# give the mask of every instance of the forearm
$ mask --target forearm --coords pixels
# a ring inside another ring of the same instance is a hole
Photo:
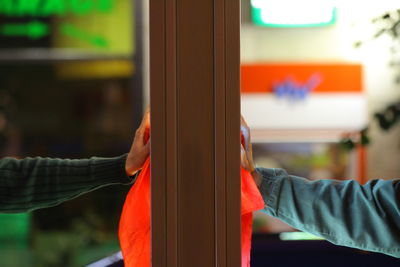
[[[76,197],[84,193],[89,192],[100,187],[112,184],[127,184],[132,182],[132,178],[128,177],[125,172],[125,165],[126,155],[113,158],[95,158],[75,160],[66,159],[34,158],[27,158],[19,160],[11,158],[4,158],[0,160],[0,212],[24,212],[40,208],[48,207],[56,205],[62,202]]]
[[[375,180],[363,186],[353,180],[345,181],[327,180],[311,181],[298,177],[288,175],[283,169],[264,169],[260,168],[256,170],[262,175],[260,190],[266,203],[265,212],[284,221],[296,228],[323,237],[336,244],[385,253],[393,256],[400,257],[400,215],[398,199],[398,193],[399,182],[393,181]]]

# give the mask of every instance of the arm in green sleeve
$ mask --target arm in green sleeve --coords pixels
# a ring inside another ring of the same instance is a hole
[[[126,155],[113,158],[100,158],[94,157],[89,159],[69,160],[71,159],[29,158],[22,159],[6,158],[0,159],[0,212],[24,212],[56,205],[85,193],[107,185],[116,184],[128,184],[132,182],[134,178],[126,176],[125,167]]]
[[[351,180],[344,181],[328,180],[311,181],[303,178],[289,175],[283,169],[271,169],[257,168],[257,172],[262,175],[260,190],[266,205],[263,212],[278,218],[296,228],[322,237],[335,244],[357,248],[365,250],[383,253],[400,258],[400,180],[373,180],[364,185],[360,185],[357,181]]]

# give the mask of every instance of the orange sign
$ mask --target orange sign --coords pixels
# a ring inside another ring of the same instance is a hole
[[[241,92],[246,93],[270,93],[274,92],[274,87],[289,80],[301,86],[309,84],[313,78],[318,77],[318,83],[313,84],[312,93],[360,93],[363,91],[362,86],[362,68],[360,64],[257,64],[247,65],[245,64],[241,66]]]

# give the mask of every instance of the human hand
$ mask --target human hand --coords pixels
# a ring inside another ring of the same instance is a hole
[[[150,152],[150,139],[146,142],[144,141],[146,129],[148,129],[150,125],[150,112],[147,108],[144,115],[141,123],[139,127],[136,131],[135,136],[126,160],[125,165],[125,169],[128,176],[134,175],[137,171],[141,169]]]
[[[253,160],[251,138],[250,129],[243,117],[242,115],[241,117],[241,131],[243,138],[244,143],[241,143],[241,164],[243,168],[252,174],[254,180],[258,187],[261,185],[262,178],[260,174],[256,171],[255,165]]]

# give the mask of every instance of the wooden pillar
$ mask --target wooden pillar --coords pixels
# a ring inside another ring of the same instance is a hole
[[[239,86],[240,56],[240,0],[150,0],[150,77],[152,164],[151,168],[152,208],[152,267],[212,267],[239,267],[241,259],[240,234],[240,94]]]

